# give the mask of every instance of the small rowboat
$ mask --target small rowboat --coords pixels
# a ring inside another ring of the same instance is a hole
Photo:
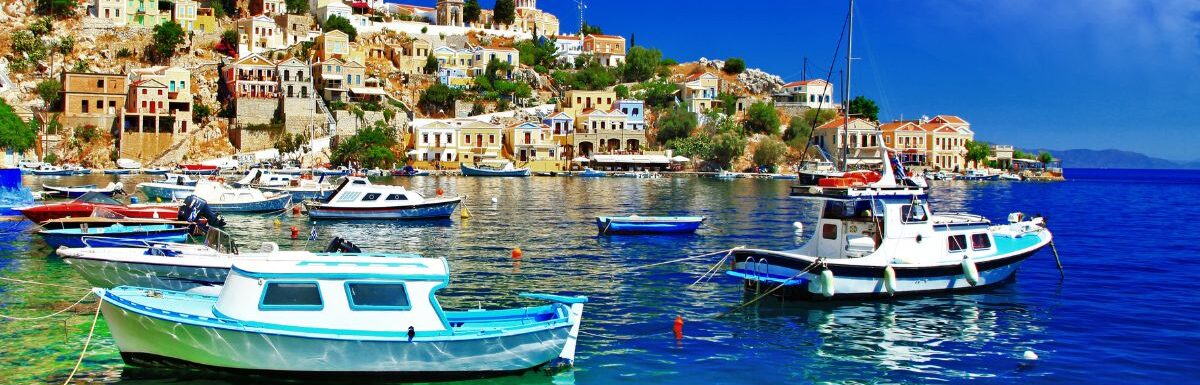
[[[153,168],[143,169],[142,172],[143,174],[152,175],[165,175],[172,170],[166,168],[160,167],[155,167]]]
[[[514,168],[511,162],[506,162],[502,165],[493,165],[486,163],[479,166],[471,166],[464,163],[460,165],[463,176],[499,177],[529,177],[531,173],[529,168]]]
[[[681,216],[677,217],[657,216],[640,216],[635,215],[626,217],[607,217],[603,216],[597,217],[596,221],[600,234],[678,234],[695,232],[706,218],[702,216]]]
[[[128,175],[133,174],[138,170],[130,169],[107,169],[102,172],[107,175]]]
[[[86,226],[74,228],[52,229],[44,229],[37,232],[51,248],[66,247],[70,248],[85,247],[101,247],[126,244],[130,241],[185,242],[189,230],[187,222],[169,221],[168,223],[152,224],[126,225],[117,221],[121,220],[114,220],[106,226],[97,228]]]
[[[75,174],[75,170],[61,168],[63,167],[48,165],[44,165],[38,169],[30,170],[34,175],[45,176],[69,176]]]
[[[603,177],[608,176],[606,172],[593,169],[589,167],[583,171],[578,174],[578,176],[583,177]]]
[[[51,186],[43,184],[42,186],[46,193],[51,196],[69,198],[77,198],[89,192],[94,192],[110,196],[117,192],[123,192],[123,184],[119,182],[113,183],[110,182],[105,188],[99,188],[95,185],[67,186]]]

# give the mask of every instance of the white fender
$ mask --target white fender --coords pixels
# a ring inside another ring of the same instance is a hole
[[[889,265],[885,267],[883,274],[883,279],[884,287],[889,294],[894,294],[896,290],[896,275],[895,271],[893,267]]]
[[[970,285],[973,286],[977,285],[979,283],[980,277],[977,269],[975,265],[968,257],[964,257],[962,264],[963,272],[965,277]]]
[[[822,291],[822,295],[828,298],[833,296],[836,294],[835,285],[835,279],[834,275],[830,269],[827,268],[821,272]]]

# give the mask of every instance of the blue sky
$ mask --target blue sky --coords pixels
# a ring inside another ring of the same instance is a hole
[[[1012,144],[1022,147],[1124,149],[1177,160],[1200,160],[1200,86],[1200,1],[1190,0],[957,0],[860,0],[856,5],[853,94],[874,98],[881,106],[881,119],[906,118],[944,113],[960,115],[972,123],[980,140]],[[792,80],[799,79],[804,56],[809,58],[811,77],[825,75],[844,20],[847,2],[838,0],[660,1],[588,0],[585,18],[609,34],[636,35],[636,44],[656,48],[680,62],[709,58],[743,57],[749,65]],[[541,0],[538,6],[559,16],[563,32],[578,31],[578,9],[574,0]],[[495,0],[480,0],[489,9]],[[416,0],[422,4],[433,4],[434,0]]]

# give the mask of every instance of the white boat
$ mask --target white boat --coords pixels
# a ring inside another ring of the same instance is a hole
[[[139,162],[127,158],[117,159],[116,163],[117,167],[121,169],[130,169],[134,170],[142,168],[142,164]]]
[[[237,181],[231,184],[236,187],[282,187],[291,185],[293,181],[301,179],[300,175],[294,174],[273,173],[269,171],[255,168],[247,172],[247,174]]]
[[[426,198],[417,192],[408,190],[401,186],[375,185],[365,178],[357,177],[346,177],[329,199],[319,202],[311,202],[306,204],[309,217],[316,219],[415,219],[448,218],[462,201],[462,197],[450,197]]]
[[[998,175],[1000,180],[1017,181],[1021,181],[1022,179],[1021,175],[1010,173],[1003,173]]]
[[[101,299],[100,309],[125,363],[136,366],[191,366],[212,370],[263,374],[275,377],[324,376],[345,381],[347,377],[362,376],[400,381],[434,380],[485,377],[519,373],[557,362],[571,364],[586,298],[522,293],[523,297],[550,301],[550,305],[498,310],[443,311],[437,299],[436,292],[449,284],[449,266],[444,258],[339,256],[311,256],[294,260],[235,261],[217,296],[124,286],[113,289],[93,289]]]
[[[195,188],[192,192],[193,195],[204,200],[214,212],[222,213],[233,212],[268,212],[284,210],[291,202],[291,195],[284,193],[264,192],[258,189],[250,188],[232,188],[218,182],[203,180],[196,184]]]
[[[136,185],[149,200],[164,200],[169,201],[179,199],[183,199],[193,194],[197,181],[188,175],[182,174],[166,174],[161,180],[153,182],[143,182]]]
[[[460,163],[460,168],[464,176],[499,177],[526,177],[531,175],[530,168],[516,168],[511,162],[500,159],[487,159],[476,165],[469,165],[465,163]]]

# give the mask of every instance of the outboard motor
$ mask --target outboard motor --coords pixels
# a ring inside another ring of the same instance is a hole
[[[335,237],[325,249],[324,252],[329,253],[360,253],[362,250],[351,242],[340,237]]]
[[[177,220],[195,223],[200,218],[206,218],[209,226],[221,227],[225,226],[226,222],[222,216],[214,212],[207,204],[205,200],[194,195],[186,198],[180,208],[177,216]]]

